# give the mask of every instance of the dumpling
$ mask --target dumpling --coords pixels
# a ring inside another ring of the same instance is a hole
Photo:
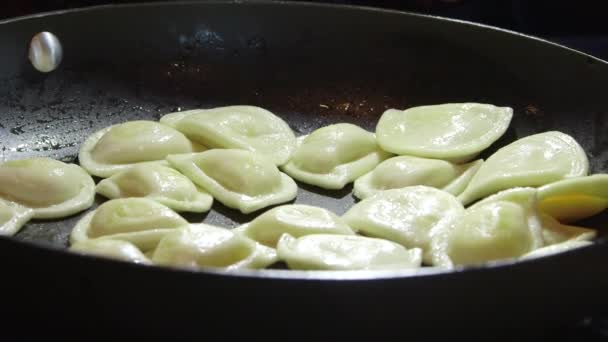
[[[543,246],[542,227],[536,208],[536,188],[516,188],[507,190],[485,199],[466,209],[464,213],[452,220],[449,228],[434,236],[432,243],[432,263],[437,266],[450,267],[454,265],[467,265],[478,264],[501,259],[516,258]]]
[[[23,226],[26,223],[33,217],[33,210],[13,202],[7,201],[0,199],[0,236],[11,236],[17,233]]]
[[[528,228],[525,210],[513,202],[500,202],[488,203],[466,211],[454,228],[449,234],[448,239],[447,253],[454,264],[459,265],[466,265],[482,263],[490,261],[518,257],[534,249],[533,244],[533,236]]]
[[[311,234],[335,234],[354,235],[353,230],[339,217],[333,213],[323,208],[306,205],[296,204],[292,205],[285,205],[274,208],[264,213],[257,217],[252,221],[236,229],[241,232],[246,236],[267,246],[275,247],[281,236],[285,233],[295,237],[298,237]]]
[[[461,203],[451,194],[428,186],[412,186],[404,188],[382,191],[373,196],[369,197],[354,205],[343,217],[346,223],[354,230],[369,236],[378,237],[396,242],[408,248],[423,248],[425,262],[431,262],[430,246],[431,238],[442,230],[446,229],[452,218],[462,214],[464,209]]]
[[[151,164],[153,165],[137,165],[131,168],[115,174],[109,178],[100,181],[96,187],[96,192],[111,199],[130,197],[145,197],[156,201],[176,211],[204,212],[209,210],[214,199],[207,193],[193,184],[191,180],[177,171],[167,166]]]
[[[33,209],[33,218],[39,219],[58,218],[69,216],[89,208],[93,203],[95,192],[95,184],[90,175],[77,165],[64,163],[50,158],[32,158],[34,159],[12,160],[0,164],[0,197]]]
[[[129,242],[125,241],[108,239],[91,239],[78,242],[70,246],[70,250],[77,253],[83,254],[100,256],[140,264],[150,264],[150,261],[136,246]]]
[[[264,268],[278,261],[275,250],[261,245],[252,240],[230,230],[203,224],[192,224],[176,230],[166,235],[159,243],[151,259],[156,263],[162,265],[189,268],[212,267],[220,267],[229,269],[254,268]]]
[[[575,240],[568,240],[560,243],[547,246],[534,250],[526,254],[521,257],[522,260],[528,259],[532,259],[556,254],[583,247],[588,246],[592,244],[592,242],[584,240]]]
[[[296,143],[294,133],[285,121],[272,113],[262,108],[251,106],[229,106],[210,109],[197,109],[167,114],[161,118],[160,122],[175,128],[191,139],[211,148],[243,149],[264,155],[277,165],[281,165],[287,162],[295,149]]]
[[[599,213],[608,207],[608,174],[598,174],[584,177],[571,178],[548,184],[540,187],[538,192],[539,200],[539,209],[543,212],[553,217],[562,222],[572,222],[590,217]]]
[[[284,234],[278,244],[277,251],[280,259],[286,262],[290,269],[315,270],[367,270],[390,269],[402,269],[417,268],[421,266],[422,253],[421,249],[415,248],[408,250],[399,244],[386,240],[353,235],[314,234],[295,238],[288,234]]]
[[[414,107],[403,111],[394,109],[390,109],[384,112],[377,125],[376,132],[378,143],[384,150],[397,154],[449,160],[455,162],[463,162],[471,159],[501,137],[507,129],[512,119],[513,111],[510,107],[497,107],[489,104],[469,103],[449,103],[447,104]]]
[[[561,132],[552,131],[533,135],[520,139],[500,149],[488,158],[473,177],[463,193],[458,196],[459,200],[466,205],[474,201],[502,190],[518,187],[540,186],[563,179],[588,175],[588,162],[585,152],[573,138]]]
[[[481,159],[464,165],[457,165],[444,160],[422,158],[409,156],[399,156],[388,159],[382,162],[372,171],[357,179],[354,184],[354,195],[359,198],[363,199],[383,190],[403,188],[408,186],[423,185],[437,188],[449,192],[454,195],[458,195],[466,186],[483,162]]]
[[[127,241],[132,243],[144,252],[154,249],[163,236],[174,229],[189,224],[186,220],[169,208],[155,201],[144,198],[126,198],[107,201],[78,221],[71,234],[70,239],[72,245],[89,239],[104,238]]]
[[[527,225],[533,237],[533,248],[539,248],[544,245],[543,232],[542,233],[544,225],[542,216],[538,209],[538,192],[536,188],[526,187],[517,187],[501,191],[482,200],[469,207],[468,210],[487,203],[500,202],[511,202],[522,207],[526,214],[527,220]]]
[[[166,164],[165,157],[170,154],[189,153],[204,150],[202,146],[194,144],[180,132],[168,126],[151,121],[138,120],[123,123],[107,127],[89,136],[82,145],[79,152],[79,164],[92,175],[104,178],[129,168],[138,163],[145,163]]]
[[[288,163],[282,169],[293,178],[302,182],[318,186],[327,189],[339,189],[376,167],[379,163],[391,155],[378,148],[374,134],[352,124],[342,123],[324,127],[316,130],[307,136],[299,138],[299,146]]]
[[[189,178],[196,184],[206,190],[216,199],[228,207],[237,209],[246,214],[272,205],[290,201],[296,197],[297,185],[291,178],[280,172],[276,166],[262,155],[248,151],[236,149],[213,149],[201,153],[177,155],[172,155],[167,158],[171,165]]]

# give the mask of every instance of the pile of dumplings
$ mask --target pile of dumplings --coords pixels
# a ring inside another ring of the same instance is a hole
[[[597,231],[570,224],[597,214],[608,207],[608,174],[589,175],[589,165],[584,149],[570,136],[556,130],[527,136],[499,149],[484,161],[477,156],[502,136],[509,126],[513,115],[512,108],[476,103],[450,103],[384,111],[373,134],[349,122],[329,125],[297,139],[287,123],[266,109],[250,106],[234,106],[183,111],[164,115],[159,121],[131,121],[107,127],[88,137],[79,150],[79,166],[47,158],[6,161],[0,165],[0,235],[13,235],[30,219],[56,219],[91,209],[96,193],[109,199],[83,216],[72,230],[69,250],[137,263],[193,269],[215,267],[228,270],[265,268],[282,261],[291,269],[324,270],[416,269],[424,265],[448,269],[500,260],[534,258],[591,244]],[[354,182],[354,196],[361,200],[341,216],[320,207],[290,203],[297,197],[297,181],[325,189],[338,190]],[[234,229],[189,222],[177,212],[207,212],[215,201],[243,213],[260,212],[252,221]]]

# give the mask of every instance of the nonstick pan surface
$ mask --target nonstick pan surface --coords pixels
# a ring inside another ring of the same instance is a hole
[[[245,2],[223,3],[208,2],[107,6],[27,17],[0,23],[0,154],[2,161],[43,155],[74,163],[80,145],[88,135],[109,125],[135,119],[157,119],[168,112],[225,105],[247,104],[267,108],[286,120],[298,136],[332,123],[350,122],[372,131],[384,109],[450,102],[486,102],[515,109],[511,128],[483,156],[516,139],[539,131],[558,130],[571,135],[587,150],[593,173],[608,171],[608,101],[605,84],[608,66],[604,61],[545,41],[475,24],[385,10],[297,3]],[[248,324],[296,335],[338,337],[350,331],[366,336],[485,335],[500,328],[500,334],[516,332],[515,327],[537,332],[603,309],[608,278],[602,267],[608,252],[603,236],[594,246],[535,261],[499,264],[444,273],[422,270],[418,275],[405,272],[297,272],[284,270],[250,271],[229,274],[219,271],[189,272],[126,264],[98,258],[77,256],[64,251],[72,227],[81,215],[58,221],[32,221],[14,238],[0,238],[0,254],[6,278],[2,286],[15,295],[7,303],[13,322],[29,322],[33,325],[102,335],[123,331],[140,336],[204,336],[216,334],[223,323]],[[41,31],[54,32],[63,44],[64,60],[59,69],[46,75],[34,70],[27,59],[27,46],[33,35]],[[341,191],[324,191],[301,183],[296,203],[318,205],[342,215],[354,202],[351,186]],[[242,215],[215,202],[212,212],[185,218],[232,228],[260,214]],[[605,230],[608,215],[602,214],[583,224]],[[222,336],[244,336],[246,330],[221,330]],[[444,328],[424,329],[433,324]]]

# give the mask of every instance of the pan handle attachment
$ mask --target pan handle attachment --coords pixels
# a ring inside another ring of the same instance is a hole
[[[59,39],[52,33],[44,31],[37,34],[31,40],[29,48],[29,59],[33,66],[38,70],[46,73],[55,70],[60,64],[62,60],[63,50]]]

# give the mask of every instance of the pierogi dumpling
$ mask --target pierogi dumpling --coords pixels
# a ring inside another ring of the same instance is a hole
[[[352,229],[366,235],[394,241],[408,248],[421,248],[424,252],[424,262],[431,262],[430,243],[433,236],[446,228],[453,218],[462,214],[464,209],[461,203],[451,194],[428,186],[411,186],[405,188],[382,191],[355,204],[343,217],[345,221]]]
[[[512,118],[513,110],[508,107],[497,107],[489,104],[469,103],[449,103],[444,104],[414,107],[404,110],[389,109],[383,113],[376,127],[377,143],[386,151],[397,154],[449,160],[455,162],[463,162],[471,159],[501,137],[507,129]]]
[[[292,236],[297,237],[312,234],[335,234],[354,235],[352,229],[339,217],[326,209],[307,205],[296,204],[292,205],[285,205],[274,208],[264,213],[257,217],[252,221],[236,229],[256,241],[271,247],[275,247],[280,237],[286,233]]]
[[[108,239],[90,239],[78,242],[70,246],[71,251],[82,254],[99,256],[124,261],[141,264],[150,264],[150,261],[136,246],[129,242],[125,241]]]
[[[107,177],[141,163],[166,164],[165,157],[170,154],[189,153],[204,150],[202,146],[194,144],[180,132],[168,126],[152,121],[139,120],[114,125],[105,128],[89,136],[82,145],[79,152],[79,164],[91,174],[103,178]]]
[[[34,158],[28,159],[7,161],[0,164],[0,198],[17,203],[33,210],[33,218],[40,219],[65,217],[87,209],[92,205],[95,193],[95,184],[90,175],[77,165],[64,163],[50,158]]]
[[[390,269],[406,269],[417,268],[421,266],[422,253],[421,249],[415,248],[408,250],[399,244],[386,240],[353,235],[312,234],[296,238],[284,233],[278,244],[277,251],[280,259],[286,262],[290,269],[315,270],[367,270]]]
[[[228,106],[209,109],[197,109],[167,114],[161,118],[160,122],[175,128],[191,139],[211,148],[242,149],[262,154],[268,158],[277,165],[281,165],[287,162],[295,149],[296,143],[293,132],[286,122],[272,113],[262,108],[251,106]]]
[[[375,169],[363,176],[357,179],[354,184],[354,195],[359,198],[363,199],[383,190],[403,188],[408,186],[423,185],[437,188],[448,192],[454,195],[461,193],[483,162],[481,159],[467,164],[461,165],[454,164],[443,160],[423,158],[408,156],[398,156],[386,160],[379,164]]]
[[[533,135],[520,139],[500,149],[486,160],[472,179],[464,191],[458,197],[465,205],[484,197],[503,190],[516,187],[537,187],[563,179],[588,175],[588,161],[585,153],[579,144],[570,136],[556,131],[552,131]]]
[[[174,229],[189,224],[186,220],[169,208],[155,201],[145,198],[124,198],[107,201],[78,221],[71,234],[70,239],[71,244],[91,239],[104,238],[127,241],[132,243],[145,253],[155,248],[159,240],[166,234]]]
[[[250,151],[235,149],[214,149],[200,153],[177,155],[172,155],[167,158],[171,165],[193,181],[197,185],[207,191],[216,199],[228,207],[237,209],[244,213],[250,213],[271,205],[287,202],[296,198],[297,185],[291,178],[280,172],[276,166],[262,155]]]
[[[537,201],[535,188],[514,188],[499,193],[485,199],[468,208],[458,217],[454,218],[448,228],[433,237],[431,252],[432,264],[436,266],[451,267],[455,265],[466,265],[479,264],[491,261],[518,257],[544,245],[542,233],[542,223],[536,209]]]
[[[204,212],[209,210],[212,204],[213,198],[203,190],[195,186],[191,180],[174,169],[166,166],[153,164],[149,165],[137,165],[131,168],[115,174],[110,177],[99,182],[96,188],[97,193],[111,199],[130,197],[145,197],[156,201],[176,211]]]
[[[525,210],[513,202],[500,202],[488,203],[466,211],[449,235],[447,253],[454,264],[461,265],[476,264],[496,260],[518,257],[534,249],[532,232],[528,229]]]
[[[26,223],[33,217],[33,210],[13,202],[7,201],[0,199],[0,236],[11,236],[17,233],[23,226]]]
[[[596,174],[591,176],[571,178],[559,181],[545,185],[539,188],[538,194],[539,198],[539,210],[562,222],[572,222],[590,217],[599,213],[608,207],[608,174]]]
[[[203,224],[190,224],[167,234],[159,243],[153,254],[152,258],[155,263],[162,265],[189,268],[212,267],[220,267],[230,269],[253,268],[265,268],[278,260],[275,250],[259,244],[252,240],[230,230]]]
[[[307,184],[315,185],[327,189],[340,189],[364,174],[370,171],[382,161],[391,155],[381,150],[376,143],[375,135],[355,125],[346,123],[341,123],[324,127],[316,130],[309,135],[298,138],[298,147],[289,162],[282,169],[293,178]]]

